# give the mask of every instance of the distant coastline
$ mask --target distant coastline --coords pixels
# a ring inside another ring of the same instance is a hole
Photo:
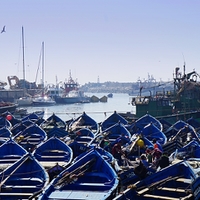
[[[140,91],[141,87],[142,87],[144,92],[148,92],[151,91],[151,92],[159,90],[164,90],[168,91],[173,89],[173,82],[163,82],[165,81],[159,82],[150,82],[146,81],[144,82],[131,82],[127,83],[113,82],[95,83],[88,83],[81,86],[80,89],[85,92],[94,93],[126,93],[130,95],[138,95]]]

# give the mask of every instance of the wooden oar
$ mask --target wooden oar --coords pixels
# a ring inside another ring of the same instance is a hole
[[[74,178],[79,178],[79,177],[84,175],[84,174],[91,166],[88,168],[87,168],[79,173],[77,174],[71,174],[69,178],[68,176],[68,179],[63,180],[66,182],[62,182],[60,185],[61,187],[65,185],[66,184],[71,183],[69,182],[73,181]]]
[[[56,182],[54,186],[56,186],[60,185],[65,181],[70,178],[71,175],[74,174],[79,171],[85,167],[89,164],[90,164],[97,159],[94,158],[90,160],[84,164],[74,170],[69,173],[66,173],[57,183]],[[88,171],[88,168],[87,169]]]
[[[132,152],[132,151],[135,146],[137,142],[140,138],[141,137],[137,137],[133,143],[132,144],[130,148],[130,152]]]

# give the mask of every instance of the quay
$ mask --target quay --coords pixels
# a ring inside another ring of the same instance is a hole
[[[2,89],[4,90],[0,90],[0,99],[1,101],[10,102],[14,102],[16,98],[17,99],[21,97],[24,96],[24,90],[22,89]],[[26,92],[31,95],[33,96],[33,95],[37,93],[38,89],[28,89]]]

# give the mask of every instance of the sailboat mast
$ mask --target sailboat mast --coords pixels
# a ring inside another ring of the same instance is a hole
[[[44,42],[42,42],[42,96],[44,96]]]
[[[22,42],[23,56],[23,76],[24,84],[23,82],[24,86],[23,89],[24,87],[24,93],[25,91],[25,57],[24,44],[24,30],[22,25]]]

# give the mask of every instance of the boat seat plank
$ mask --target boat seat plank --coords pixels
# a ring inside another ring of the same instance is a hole
[[[181,178],[177,178],[179,179],[175,179],[177,180],[175,181],[182,182],[190,184],[192,183],[192,180],[191,179]]]
[[[18,159],[0,159],[0,163],[13,163],[19,160],[21,158],[16,158]]]
[[[0,197],[3,196],[7,197],[12,196],[20,196],[18,197],[23,196],[25,196],[23,197],[28,196],[26,197],[31,196],[35,193],[7,193],[1,192],[0,195]]]
[[[189,191],[189,189],[185,190],[187,189],[173,188],[164,187],[160,187],[156,189],[162,190],[176,192],[183,192],[184,193]]]
[[[180,200],[180,198],[177,198],[165,196],[154,195],[148,194],[146,194],[142,196],[152,198],[158,199],[169,200]]]
[[[53,156],[54,155],[48,156],[43,156],[42,154],[41,158],[49,158],[53,159],[60,158],[66,158],[66,156],[55,156],[57,155]]]
[[[146,188],[145,188],[137,192],[139,195],[140,195],[150,190],[149,189],[148,187]]]
[[[88,186],[107,186],[103,183],[77,183],[77,185]]]
[[[61,150],[51,149],[46,150],[42,151],[46,153],[47,152],[48,153],[52,152],[53,153],[59,153],[57,154],[61,153],[66,154],[70,154],[68,152]]]
[[[43,180],[39,178],[35,177],[30,177],[32,178],[27,177],[29,178],[17,178],[17,181],[36,181],[40,183],[43,183]]]
[[[27,189],[25,188],[30,189],[40,188],[40,187],[32,185],[4,185],[3,188],[8,189],[20,189],[18,188]]]

